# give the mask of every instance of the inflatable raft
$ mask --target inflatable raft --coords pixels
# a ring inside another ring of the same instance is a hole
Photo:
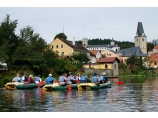
[[[48,84],[42,87],[43,90],[47,91],[51,91],[64,90],[77,89],[78,84],[72,84],[64,86],[62,86],[57,83],[52,83],[54,84]]]
[[[28,89],[37,88],[38,86],[38,84],[34,83],[29,84],[25,83],[22,83],[15,86],[17,87],[15,88],[20,89]]]
[[[18,82],[9,82],[5,84],[4,87],[9,90],[15,90],[17,85],[21,83]]]
[[[111,86],[111,82],[109,81],[106,83],[100,84],[100,86],[98,86],[94,83],[82,83],[77,86],[78,90],[95,90],[103,88],[110,88]]]

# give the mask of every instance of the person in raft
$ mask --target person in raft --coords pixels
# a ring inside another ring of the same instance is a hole
[[[33,75],[29,75],[28,82],[28,84],[35,83],[34,78],[33,80]]]
[[[18,74],[17,72],[16,77],[13,78],[12,82],[21,82],[22,81],[22,77],[21,79],[19,72]]]
[[[42,80],[39,74],[37,77],[36,75],[35,81],[37,85],[39,82],[42,82]]]
[[[73,73],[70,73],[70,76],[68,78],[67,84],[76,84],[76,81],[73,75]]]
[[[63,86],[67,85],[67,78],[65,77],[66,75],[64,72],[59,78],[59,85]]]
[[[80,83],[86,83],[87,81],[87,75],[86,77],[84,73],[82,73],[80,81]]]
[[[95,73],[94,73],[92,77],[92,81],[90,82],[94,83],[98,86],[100,86],[100,82],[99,75]]]
[[[47,78],[46,79],[45,83],[48,84],[53,84],[54,82],[54,77],[53,79],[52,74],[49,74]]]

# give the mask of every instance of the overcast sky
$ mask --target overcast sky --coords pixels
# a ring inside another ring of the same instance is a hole
[[[6,14],[9,14],[11,20],[18,20],[18,24],[16,30],[16,34],[19,34],[21,29],[29,25],[34,29],[35,33],[39,33],[41,37],[45,39],[48,44],[54,39],[55,35],[59,33],[64,32],[68,39],[68,40],[72,40],[73,37],[75,37],[75,40],[81,40],[82,38],[86,38],[90,39],[97,38],[105,39],[112,38],[118,41],[127,41],[134,42],[134,37],[136,34],[137,26],[138,22],[142,22],[145,33],[147,37],[147,41],[150,42],[154,39],[158,39],[158,7],[90,7],[72,7],[73,5],[70,7],[38,7],[16,7],[12,6],[6,7],[0,7],[0,24],[6,18]]]

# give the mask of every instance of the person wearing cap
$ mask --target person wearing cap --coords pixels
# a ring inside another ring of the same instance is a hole
[[[104,81],[105,84],[108,80],[108,77],[104,74],[106,73],[103,73]]]
[[[90,82],[97,84],[95,85],[100,86],[100,82],[99,75],[96,73],[94,73],[92,77],[92,81]]]
[[[105,75],[104,77],[105,73],[104,73],[99,77],[100,81],[100,85],[101,84],[105,82]]]
[[[47,83],[45,84],[53,84],[54,80],[54,77],[53,79],[52,74],[49,74],[48,77],[47,77],[45,82]]]

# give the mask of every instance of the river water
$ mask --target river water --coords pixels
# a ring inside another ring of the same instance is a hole
[[[157,112],[158,110],[158,77],[149,77],[147,78],[143,77],[131,78],[127,77],[125,78],[113,78],[109,80],[113,83],[112,84],[111,88],[107,88],[98,90],[90,91],[79,91],[75,90],[69,91],[44,91],[40,88],[27,90],[5,90],[2,88],[0,88],[0,111],[3,112]],[[118,86],[117,82],[122,80],[123,84]]]

